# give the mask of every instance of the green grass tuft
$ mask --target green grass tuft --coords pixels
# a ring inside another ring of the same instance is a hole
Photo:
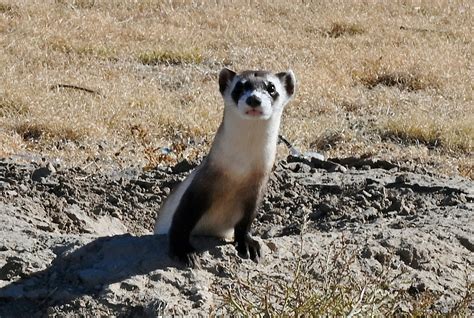
[[[194,50],[185,52],[169,51],[166,50],[162,51],[157,50],[140,54],[138,58],[141,63],[147,65],[152,65],[165,64],[169,65],[190,64],[200,64],[203,62],[203,58],[198,50]]]

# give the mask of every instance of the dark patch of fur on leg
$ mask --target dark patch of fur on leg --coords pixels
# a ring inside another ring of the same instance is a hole
[[[253,192],[246,191],[247,193],[243,194],[244,204],[244,213],[243,218],[239,221],[235,227],[235,243],[239,256],[246,258],[250,257],[253,261],[257,262],[261,256],[261,248],[259,243],[250,236],[250,229],[253,221],[256,216],[257,208],[261,200],[264,187],[265,189],[266,179],[260,184],[256,184],[255,187],[249,187]]]
[[[207,180],[206,171],[199,171],[184,194],[180,202],[174,215],[169,234],[169,249],[171,256],[177,257],[179,261],[183,262],[189,266],[195,267],[199,266],[196,252],[190,241],[190,236],[192,231],[202,216],[210,207],[212,200],[210,193],[212,193],[208,187],[206,187],[207,183],[200,180]]]

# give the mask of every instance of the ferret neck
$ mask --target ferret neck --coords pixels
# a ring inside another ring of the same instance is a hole
[[[216,136],[211,149],[210,158],[223,167],[227,169],[234,165],[239,172],[244,174],[253,170],[262,170],[266,171],[271,169],[275,156],[278,133],[281,117],[281,113],[274,113],[270,119],[266,120],[255,120],[245,119],[235,112],[225,109],[223,121]]]

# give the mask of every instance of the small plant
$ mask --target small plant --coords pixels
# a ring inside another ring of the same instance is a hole
[[[394,66],[391,65],[381,57],[379,59],[366,61],[363,69],[358,71],[353,71],[353,78],[360,83],[369,89],[373,89],[378,86],[395,87],[403,91],[418,91],[428,89],[439,89],[441,86],[438,76],[429,72],[421,72],[419,66],[412,66],[405,69],[398,69]]]
[[[8,96],[0,96],[0,117],[15,116],[27,114],[29,110],[28,106],[26,105],[21,101],[15,100],[11,98]]]
[[[419,317],[443,315],[442,311],[434,306],[441,294],[427,290],[418,290],[414,293],[409,289],[405,290],[398,287],[399,282],[405,271],[394,271],[390,266],[391,260],[386,262],[378,273],[369,273],[355,274],[354,268],[360,268],[359,256],[362,252],[356,247],[350,246],[344,237],[331,243],[325,255],[305,253],[303,247],[306,222],[304,222],[300,235],[300,248],[295,254],[295,261],[287,265],[293,274],[289,276],[284,274],[274,274],[270,275],[260,272],[256,275],[243,279],[234,274],[234,282],[227,288],[222,296],[224,300],[224,306],[234,315],[250,317],[256,316],[273,317],[300,317],[304,316],[319,317],[387,317],[396,316]],[[467,314],[472,301],[474,285],[467,275],[465,293],[450,308],[449,316],[463,316]]]
[[[143,169],[146,170],[154,169],[158,165],[162,163],[171,164],[175,164],[180,160],[185,158],[184,151],[190,146],[183,140],[177,139],[168,147],[154,147],[150,133],[150,131],[142,125],[138,124],[130,127],[130,131],[136,141],[142,148],[144,156],[147,162]]]
[[[393,282],[398,276],[389,279],[387,270],[376,278],[367,276],[357,278],[350,269],[357,263],[357,251],[350,248],[343,238],[340,242],[335,242],[324,257],[320,255],[304,255],[301,249],[296,256],[296,262],[289,265],[293,273],[291,277],[260,274],[254,277],[243,280],[236,276],[236,283],[228,288],[224,298],[225,303],[232,313],[245,316],[290,317],[311,316],[315,317],[324,316],[338,317],[393,315],[397,307],[400,292],[393,287]]]
[[[62,37],[53,37],[48,41],[48,45],[51,50],[62,53],[69,54],[73,52],[74,50],[73,46],[71,45],[70,41],[69,41]]]
[[[334,38],[338,38],[342,36],[348,35],[350,36],[357,35],[365,33],[365,30],[360,26],[356,24],[343,23],[339,22],[333,22],[331,26],[326,30],[322,33],[329,37]]]
[[[17,7],[13,5],[0,2],[0,13],[2,13],[10,15],[15,15],[17,12]]]
[[[165,51],[152,51],[143,53],[138,56],[139,60],[142,64],[149,65],[168,64],[168,65],[191,64],[199,64],[203,62],[203,58],[201,54],[196,50],[185,52],[168,51],[164,50]]]
[[[458,170],[460,175],[470,179],[473,180],[474,180],[474,163],[470,162],[462,162],[459,166]]]
[[[310,147],[312,148],[322,150],[329,150],[333,148],[339,144],[349,141],[351,137],[347,131],[341,130],[328,130],[311,142]]]
[[[116,54],[116,50],[112,48],[104,46],[100,46],[88,44],[85,45],[76,47],[75,46],[74,50],[78,55],[95,57],[112,60],[115,58]]]
[[[58,126],[59,125],[37,123],[33,123],[25,122],[27,123],[22,123],[16,126],[16,132],[25,140],[32,141],[36,141],[43,138],[49,138],[66,141],[75,141],[79,140],[81,136],[79,132],[71,128]]]
[[[55,2],[59,4],[67,5],[71,6],[76,9],[89,9],[93,8],[96,2],[95,0],[74,0],[70,1],[66,0],[56,0]]]
[[[429,88],[438,88],[439,86],[436,82],[420,75],[421,74],[402,72],[390,72],[382,70],[373,74],[360,78],[363,85],[370,89],[372,89],[378,85],[382,85],[388,87],[396,87],[400,89],[400,90],[415,91],[421,90]]]

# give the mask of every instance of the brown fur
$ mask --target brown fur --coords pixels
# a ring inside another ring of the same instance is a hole
[[[203,186],[205,186],[211,195],[210,200],[212,203],[208,210],[202,217],[192,234],[197,234],[214,235],[229,238],[233,232],[220,231],[224,228],[232,229],[238,221],[243,217],[245,202],[252,201],[257,201],[257,205],[261,201],[265,185],[268,179],[268,174],[261,171],[255,171],[245,176],[240,176],[230,175],[224,170],[214,165],[207,163],[203,167],[200,176],[203,181]]]

